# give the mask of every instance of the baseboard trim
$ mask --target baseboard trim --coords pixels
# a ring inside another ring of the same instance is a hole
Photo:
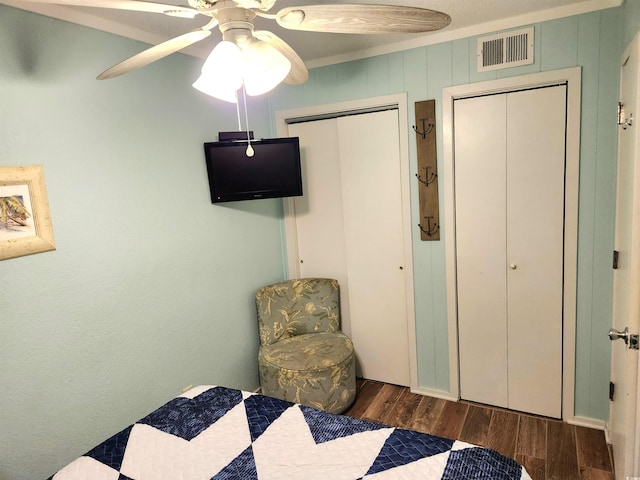
[[[459,399],[456,395],[452,395],[450,392],[446,391],[431,389],[420,387],[410,389],[411,393],[427,396],[429,396],[441,399],[457,402]]]
[[[565,420],[568,424],[572,425],[585,427],[600,430],[607,432],[606,425],[604,421],[596,419],[585,417],[574,416]]]

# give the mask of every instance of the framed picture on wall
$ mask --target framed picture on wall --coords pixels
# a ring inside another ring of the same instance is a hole
[[[43,166],[0,166],[0,260],[8,259],[47,251],[56,250],[43,170]]]

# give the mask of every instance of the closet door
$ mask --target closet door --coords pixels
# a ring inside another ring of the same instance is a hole
[[[506,208],[506,95],[495,95],[455,101],[455,164],[456,220],[460,381],[462,398],[502,407],[508,407],[507,360],[507,295],[505,268],[506,236],[505,212]],[[478,118],[479,113],[487,118]]]
[[[455,102],[455,172],[456,224],[461,397],[466,399],[553,417],[561,417],[562,389],[562,339],[565,127],[566,85],[459,100]]]
[[[289,135],[300,139],[301,153],[301,165],[303,181],[303,196],[294,197],[297,243],[300,265],[300,277],[324,277],[338,279],[345,294],[347,287],[346,262],[340,157],[338,138],[338,127],[336,119],[326,119],[289,125]],[[343,299],[343,308],[347,314],[345,325],[349,326],[348,311],[348,302],[345,306]]]
[[[340,280],[343,329],[354,340],[359,376],[401,385],[410,384],[405,278],[403,269],[404,247],[402,220],[398,118],[397,109],[289,125],[289,135],[300,137],[305,195],[294,200],[297,239],[301,276],[328,276]]]
[[[397,110],[386,111],[338,118],[343,205],[351,330],[362,377],[405,386],[410,385],[405,280],[403,266],[404,258],[402,220],[398,118]]]
[[[507,95],[507,260],[508,296],[509,408],[557,418],[561,417],[562,379],[562,361],[564,196],[566,101],[566,85],[513,93]]]

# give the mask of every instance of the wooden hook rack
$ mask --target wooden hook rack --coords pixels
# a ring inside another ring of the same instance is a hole
[[[422,223],[418,224],[421,232],[421,240],[427,241],[432,240],[440,240],[439,203],[438,188],[436,131],[435,100],[415,102],[415,123],[413,129],[416,133],[416,139],[418,172],[416,176],[419,182],[419,201],[420,219],[426,220],[426,228]],[[416,125],[420,125],[419,129]]]

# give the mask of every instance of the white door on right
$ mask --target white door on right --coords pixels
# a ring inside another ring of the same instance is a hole
[[[460,382],[460,394],[464,399],[557,418],[562,417],[562,361],[565,155],[566,107],[566,84],[548,87],[454,100],[454,149],[456,248]]]
[[[638,93],[640,86],[640,42],[637,36],[623,56],[623,65],[621,71],[621,102],[624,106],[625,125],[620,126],[618,141],[618,172],[616,210],[615,249],[619,254],[617,268],[614,272],[612,327],[623,332],[626,326],[631,334],[638,334],[640,313],[640,148],[637,127],[630,118],[638,116],[640,101]],[[612,343],[612,368],[611,379],[616,388],[610,410],[609,432],[613,449],[616,478],[622,479],[640,476],[638,445],[640,422],[637,409],[638,369],[638,351],[632,349],[620,339]]]

